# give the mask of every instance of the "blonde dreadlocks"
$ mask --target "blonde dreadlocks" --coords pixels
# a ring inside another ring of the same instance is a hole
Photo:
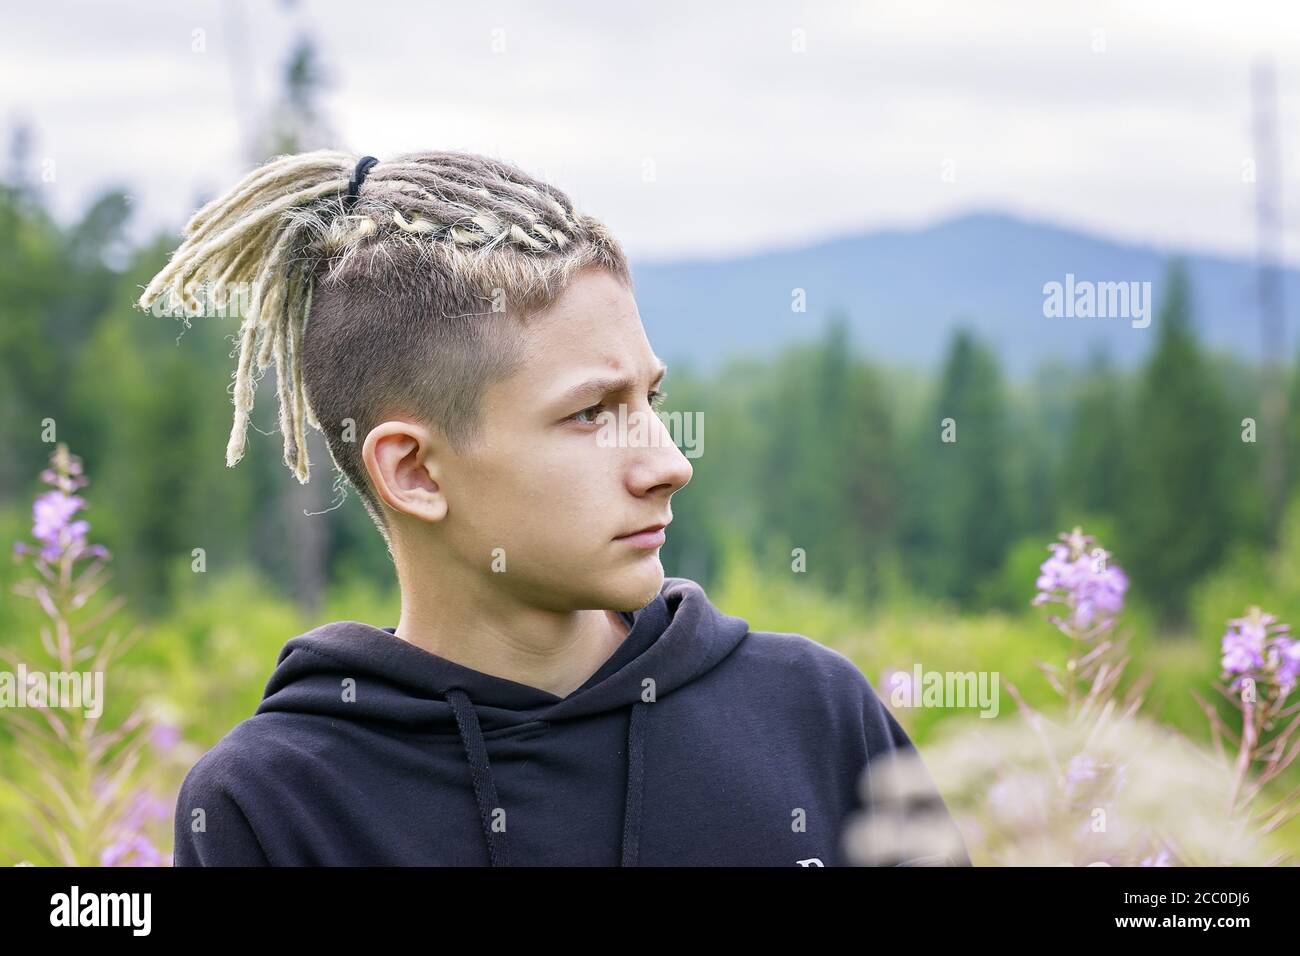
[[[496,316],[486,325],[474,317],[506,311],[521,319],[553,302],[573,272],[595,262],[632,286],[625,254],[601,222],[578,212],[566,194],[504,162],[468,153],[420,151],[371,165],[346,152],[323,150],[274,158],[195,213],[184,229],[184,241],[138,299],[145,310],[161,297],[202,312],[197,293],[202,286],[211,305],[225,305],[233,288],[252,290],[240,330],[233,390],[234,422],[225,454],[232,468],[243,456],[257,373],[275,361],[285,461],[302,484],[309,478],[304,421],[325,433],[333,459],[359,491],[382,531],[386,529],[354,439],[343,439],[343,425],[350,421],[362,436],[386,415],[403,410],[438,424],[453,442],[467,442],[474,433],[481,387],[516,368],[523,353]],[[353,179],[372,167],[358,190]]]

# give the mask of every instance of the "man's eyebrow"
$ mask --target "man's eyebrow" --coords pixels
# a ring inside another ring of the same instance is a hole
[[[562,394],[561,401],[568,403],[583,400],[589,397],[597,397],[614,392],[627,391],[635,382],[628,376],[624,376],[601,377],[590,379],[569,388]],[[668,373],[668,366],[660,361],[656,367],[656,374],[652,382],[657,383]]]

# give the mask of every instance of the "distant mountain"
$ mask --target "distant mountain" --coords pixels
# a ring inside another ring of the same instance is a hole
[[[768,355],[790,341],[817,336],[831,310],[844,310],[850,318],[855,345],[862,353],[887,361],[927,368],[939,363],[954,326],[964,321],[995,347],[1007,372],[1020,376],[1050,357],[1082,363],[1094,344],[1105,345],[1117,365],[1129,365],[1143,357],[1155,338],[1167,264],[1173,255],[1182,255],[1191,277],[1196,326],[1204,344],[1255,360],[1260,356],[1260,324],[1255,299],[1256,272],[1251,260],[1215,257],[1129,244],[1000,214],[972,214],[921,229],[880,231],[807,246],[724,260],[633,264],[638,303],[653,348],[670,364],[688,358],[696,368],[709,369],[733,354]],[[1045,283],[1066,284],[1071,273],[1078,293],[1081,283],[1151,282],[1150,325],[1135,329],[1135,318],[1044,316]],[[1288,269],[1284,274],[1284,302],[1300,306],[1300,273]],[[806,290],[807,312],[791,311],[794,289]],[[1295,318],[1289,320],[1287,358],[1293,354],[1298,340]]]

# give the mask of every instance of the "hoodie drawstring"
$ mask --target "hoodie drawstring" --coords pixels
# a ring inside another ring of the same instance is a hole
[[[647,704],[638,700],[631,706],[627,746],[628,756],[628,769],[621,865],[626,867],[638,865],[639,840],[641,825],[643,780],[644,772],[644,725],[648,715]]]
[[[459,732],[470,766],[473,785],[485,838],[492,866],[510,866],[509,851],[505,829],[494,832],[492,826],[492,814],[499,804],[487,754],[476,712],[464,690],[450,689],[446,696],[453,707]]]
[[[470,767],[473,785],[491,866],[511,866],[506,831],[494,831],[491,825],[492,813],[499,805],[489,760],[476,712],[465,691],[455,688],[448,690],[446,696],[454,711],[457,725]],[[645,723],[648,713],[646,703],[639,701],[631,706],[627,744],[628,764],[621,860],[621,866],[636,866],[638,861],[642,806]]]

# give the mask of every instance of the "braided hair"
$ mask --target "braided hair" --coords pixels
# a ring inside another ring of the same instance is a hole
[[[325,433],[332,458],[358,491],[386,539],[386,523],[366,476],[358,438],[390,414],[412,414],[437,426],[458,449],[478,434],[479,397],[488,382],[510,375],[524,358],[520,323],[552,303],[575,271],[593,265],[609,270],[631,288],[630,270],[620,244],[600,221],[579,212],[565,193],[500,160],[463,152],[412,152],[374,165],[357,189],[358,157],[341,151],[323,150],[273,158],[197,211],[184,228],[184,241],[138,299],[145,310],[163,297],[201,314],[200,289],[212,306],[225,306],[232,291],[248,291],[233,381],[234,420],[225,459],[232,468],[243,456],[257,378],[275,360],[285,461],[302,484],[310,477],[304,422]]]

